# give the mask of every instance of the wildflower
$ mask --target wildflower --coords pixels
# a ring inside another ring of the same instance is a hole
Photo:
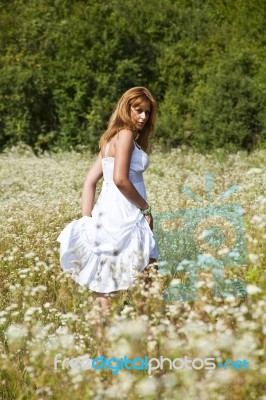
[[[25,338],[28,332],[27,328],[23,325],[19,324],[13,324],[9,326],[8,327],[6,331],[6,337],[9,343],[13,343],[20,342]]]
[[[136,388],[135,389],[137,394],[142,397],[150,397],[151,395],[155,395],[158,389],[158,383],[156,379],[152,376],[151,376],[143,379],[136,384]]]
[[[251,295],[256,294],[262,292],[262,290],[258,287],[255,285],[247,285],[247,293]]]

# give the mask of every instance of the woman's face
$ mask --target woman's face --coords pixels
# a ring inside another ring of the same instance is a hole
[[[140,131],[143,129],[147,122],[149,118],[150,114],[150,102],[148,101],[143,100],[138,106],[131,106],[131,118],[134,125],[136,129]]]

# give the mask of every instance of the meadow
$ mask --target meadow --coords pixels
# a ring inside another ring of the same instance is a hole
[[[186,281],[186,277],[180,272],[173,275],[154,274],[152,285],[147,289],[139,275],[137,285],[112,297],[110,310],[105,319],[95,303],[94,293],[76,284],[61,269],[59,261],[59,245],[56,238],[67,223],[81,217],[81,193],[85,176],[95,157],[89,152],[73,152],[44,153],[37,156],[26,146],[19,145],[0,154],[1,228],[0,261],[1,386],[0,393],[3,400],[90,399],[98,400],[105,399],[170,399],[231,400],[247,399],[266,400],[266,275],[265,271],[266,261],[265,243],[266,235],[266,180],[265,167],[266,151],[258,149],[248,155],[244,150],[233,154],[217,150],[204,155],[183,147],[163,154],[158,147],[152,152],[150,165],[145,174],[145,182],[149,201],[155,213],[194,208],[196,203],[181,191],[184,185],[206,200],[204,174],[209,171],[215,175],[213,191],[216,198],[236,182],[240,189],[224,200],[223,204],[234,202],[242,206],[248,257],[248,262],[243,266],[225,268],[225,277],[242,281],[246,286],[247,293],[245,297],[214,295],[212,271],[199,270],[198,299],[194,301],[166,301],[162,293],[167,286]],[[94,358],[102,354],[106,357],[151,358],[167,357],[172,360],[176,358],[189,359],[214,357],[217,362],[246,360],[251,368],[192,368],[169,369],[167,364],[149,373],[145,370],[121,370],[115,375],[111,369],[90,369],[54,368],[54,356],[59,353],[62,359],[89,355]],[[96,327],[101,322],[105,331],[102,339],[96,336]],[[101,188],[100,182],[96,190],[98,196]],[[204,199],[203,206],[209,206]]]

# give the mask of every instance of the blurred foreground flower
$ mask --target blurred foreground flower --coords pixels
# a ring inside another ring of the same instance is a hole
[[[9,344],[18,343],[22,342],[23,340],[27,335],[28,331],[26,327],[20,324],[13,324],[9,326],[6,331],[6,337]]]
[[[262,292],[262,290],[258,287],[255,285],[248,285],[247,288],[247,293],[251,295],[256,294]]]

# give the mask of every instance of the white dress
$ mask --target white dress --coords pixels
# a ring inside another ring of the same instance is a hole
[[[104,179],[101,192],[95,204],[90,217],[84,216],[69,223],[62,231],[56,240],[60,243],[60,262],[63,270],[67,271],[76,282],[83,286],[88,286],[92,291],[106,293],[114,291],[127,289],[135,284],[137,274],[147,266],[150,258],[158,259],[158,249],[155,237],[141,211],[120,192],[113,180],[114,158],[107,156],[110,142],[106,145],[106,153],[102,161],[103,175]],[[134,141],[134,148],[131,158],[129,174],[129,179],[140,194],[146,201],[146,192],[142,174],[149,165],[149,157]]]

